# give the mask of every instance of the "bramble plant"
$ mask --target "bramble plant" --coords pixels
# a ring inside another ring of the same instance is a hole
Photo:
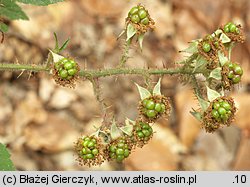
[[[78,63],[70,57],[61,56],[59,53],[67,47],[68,39],[60,48],[55,34],[56,45],[55,48],[50,50],[45,65],[11,64],[0,64],[0,70],[10,70],[14,71],[27,70],[37,72],[42,71],[53,75],[55,82],[61,86],[75,88],[78,79],[88,80],[92,83],[97,99],[101,104],[104,118],[103,122],[92,135],[84,135],[77,140],[75,144],[75,148],[78,158],[79,163],[91,166],[102,164],[104,160],[121,162],[128,157],[135,148],[142,147],[148,143],[153,136],[153,124],[161,117],[168,118],[171,112],[170,99],[161,93],[161,80],[163,76],[176,74],[182,77],[183,81],[190,84],[194,90],[194,94],[199,102],[199,107],[190,112],[196,119],[200,121],[206,132],[214,132],[221,127],[229,126],[235,118],[236,109],[233,98],[228,96],[226,90],[230,91],[235,85],[240,83],[243,74],[243,70],[239,64],[231,61],[231,52],[235,44],[244,42],[245,37],[241,26],[230,22],[220,27],[211,34],[206,35],[204,38],[194,40],[190,43],[189,47],[181,52],[191,54],[187,58],[180,62],[178,62],[179,66],[174,68],[158,68],[160,69],[136,68],[136,69],[127,67],[126,63],[129,56],[129,50],[132,42],[138,42],[140,48],[142,51],[145,33],[154,28],[155,24],[148,11],[142,4],[140,4],[131,8],[125,21],[125,28],[118,37],[126,36],[124,50],[119,63],[116,68],[95,70],[80,69]],[[133,75],[141,76],[145,81],[147,87],[143,87],[135,83],[140,95],[140,101],[138,101],[138,117],[133,120],[126,118],[122,124],[118,124],[114,116],[110,117],[104,103],[100,96],[100,88],[98,79],[102,77],[124,75]],[[151,76],[159,76],[160,78],[152,89]],[[203,81],[198,80],[198,75],[203,77]]]

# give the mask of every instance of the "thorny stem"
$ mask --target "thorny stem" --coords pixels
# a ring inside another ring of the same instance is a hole
[[[203,97],[199,86],[196,78],[195,75],[190,76],[192,77],[192,81],[195,93],[195,95],[196,95],[202,99],[203,99]]]
[[[131,39],[129,39],[129,40],[125,42],[124,50],[122,56],[118,67],[122,68],[125,67],[125,64],[127,60],[129,57],[129,50],[131,42]]]
[[[203,73],[199,70],[193,71],[193,69],[188,69],[181,67],[176,67],[178,68],[173,68],[165,69],[167,68],[159,69],[153,69],[133,68],[113,68],[109,69],[93,70],[82,70],[79,72],[79,76],[86,78],[90,80],[94,78],[106,77],[110,76],[119,75],[136,75],[140,76],[151,75],[163,75],[170,74],[168,75],[181,74],[187,74],[191,75],[201,73]],[[0,71],[26,71],[43,72],[47,72],[49,73],[51,69],[50,68],[43,65],[37,65],[21,64],[17,64],[1,63],[0,66]],[[190,60],[192,60],[191,57]]]

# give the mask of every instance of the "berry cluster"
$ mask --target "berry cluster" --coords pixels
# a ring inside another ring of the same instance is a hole
[[[240,83],[242,75],[243,75],[243,70],[240,65],[232,62],[227,62],[222,68],[222,79],[223,87],[228,90],[230,90],[232,86],[232,85]]]
[[[83,147],[82,150],[82,156],[84,160],[91,159],[93,159],[99,152],[97,148],[96,147],[96,140],[95,138],[85,137],[82,142]]]
[[[229,126],[233,120],[235,115],[236,109],[233,99],[229,97],[220,97],[211,102],[209,108],[204,112],[203,117],[203,125],[207,132],[213,132],[223,125],[225,125]]]
[[[230,22],[228,23],[224,26],[223,31],[226,33],[232,33],[239,34],[240,32],[239,28],[236,28],[238,27],[234,24]]]
[[[221,122],[226,122],[232,114],[232,108],[230,104],[229,105],[228,101],[222,99],[218,99],[220,100],[214,102],[212,108],[212,116],[216,121]]]
[[[151,137],[152,139],[153,134],[153,130],[151,126],[147,123],[143,122],[138,122],[134,127],[134,133],[133,133],[135,137],[136,144],[140,147],[143,147],[150,139]]]
[[[218,51],[220,51],[224,53],[225,49],[225,48],[221,41],[218,37],[210,35],[208,35],[205,37],[199,42],[198,47],[199,54],[200,54],[206,59],[207,63],[207,68],[210,69],[215,69],[217,66],[218,68],[219,60],[218,55]]]
[[[79,158],[78,159],[81,164],[92,165],[98,165],[102,163],[103,161],[103,159],[101,155],[99,140],[95,137],[91,136],[92,137],[87,136],[83,138],[79,138],[76,144],[76,149],[78,153]]]
[[[108,160],[114,160],[120,162],[122,161],[129,156],[131,148],[130,147],[128,143],[125,138],[120,138],[112,142],[111,142],[107,148],[106,152],[108,153]]]
[[[236,25],[231,22],[228,22],[227,24],[222,27],[221,28],[228,37],[229,37],[232,42],[238,42],[243,43],[245,41],[245,37],[243,33],[240,25]]]
[[[147,10],[143,7],[143,6],[140,5],[136,6],[130,9],[130,10],[128,15],[131,21],[136,24],[140,23],[146,25],[148,25],[150,20]]]
[[[77,63],[75,61],[65,58],[61,59],[60,61],[56,62],[54,66],[58,73],[58,75],[61,79],[65,79],[69,80],[71,79],[75,76],[78,71]]]
[[[152,96],[141,101],[139,107],[141,113],[146,119],[146,121],[150,122],[154,121],[160,117],[165,114],[167,115],[169,114],[170,106],[169,102],[167,98],[161,95],[162,96]]]
[[[243,74],[243,69],[238,64],[234,63],[231,62],[231,63],[226,64],[226,66],[227,66],[229,70],[228,75],[228,79],[230,79],[234,85],[235,84],[236,84],[240,82],[241,81],[241,77]]]
[[[54,67],[52,68],[54,69],[53,73],[53,77],[56,83],[62,86],[67,87],[74,88],[76,85],[76,81],[78,78],[79,67],[77,63],[73,60],[67,58],[63,58],[57,62],[54,63]]]

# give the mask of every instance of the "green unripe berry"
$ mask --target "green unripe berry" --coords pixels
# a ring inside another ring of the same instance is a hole
[[[86,137],[85,136],[84,141],[90,141],[91,140],[90,137]]]
[[[153,130],[150,126],[147,130],[151,133],[149,134],[152,134]]]
[[[212,115],[215,119],[219,118],[219,114],[217,110],[213,109],[212,111]]]
[[[116,147],[113,145],[112,144],[109,148],[110,152],[115,153],[116,151]]]
[[[228,26],[226,27],[225,25],[224,30],[224,32],[227,33],[231,32],[230,31],[229,27]]]
[[[88,140],[86,140],[83,142],[83,146],[86,147],[87,147],[90,141]]]
[[[75,75],[77,70],[73,68],[74,69],[70,69],[69,68],[68,73],[70,76],[74,76]]]
[[[95,146],[96,144],[94,142],[90,141],[87,146],[90,148],[96,147]]]
[[[227,65],[230,70],[232,70],[234,69],[234,64],[233,63],[230,63],[228,64]]]
[[[232,23],[230,22],[228,23],[224,26],[224,32],[228,33],[229,31],[230,33],[230,29],[229,28]]]
[[[240,66],[236,64],[234,67],[234,70],[235,74],[239,75],[243,75],[243,71],[241,67]]]
[[[165,111],[166,107],[165,104],[162,103],[161,105],[161,109],[160,113],[166,112]]]
[[[149,99],[146,105],[146,108],[150,110],[153,110],[155,108],[155,104],[154,101],[150,100]]]
[[[146,115],[148,116],[146,117],[152,118],[156,117],[157,113],[156,114],[155,110],[148,110]]]
[[[88,159],[93,159],[94,157],[94,155],[92,154],[87,154],[86,157]]]
[[[124,156],[125,158],[129,156],[130,153],[128,149],[125,149],[124,152]]]
[[[230,116],[232,115],[232,113],[229,109],[229,111],[227,111],[227,115]]]
[[[116,154],[115,153],[111,153],[109,154],[110,158],[115,159],[116,158]]]
[[[138,14],[141,20],[142,19],[143,19],[147,17],[147,12],[145,10],[141,9],[140,9],[138,13]]]
[[[72,63],[68,61],[68,63],[67,61],[64,65],[64,68],[67,70],[74,68],[73,67]]]
[[[118,155],[116,159],[119,163],[120,162],[124,159],[124,155]]]
[[[235,24],[231,24],[230,26],[229,24],[229,28],[230,32],[234,33],[235,32],[237,27],[236,26]]]
[[[145,108],[147,104],[147,102],[150,100],[145,99],[144,99],[142,103]]]
[[[69,61],[69,59],[65,58],[64,58],[60,60],[62,63],[63,64]]]
[[[72,65],[73,68],[77,66],[76,65],[77,63],[73,60],[69,60],[69,61]]]
[[[149,127],[149,125],[148,124],[144,124],[140,126],[143,128],[141,129],[148,129]]]
[[[139,15],[135,14],[131,16],[131,21],[134,23],[139,23],[140,21]]]
[[[120,148],[116,149],[116,154],[119,155],[123,155],[124,154],[124,150]]]
[[[226,114],[226,109],[222,107],[221,106],[218,110],[218,112],[221,116],[222,115]]]
[[[239,75],[235,75],[232,80],[233,84],[236,84],[240,82],[241,80],[241,76]]]
[[[135,7],[131,8],[131,10],[129,12],[130,15],[136,14],[138,11],[139,10],[138,7]]]
[[[224,123],[228,118],[227,114],[221,114],[220,118],[221,118]]]
[[[154,107],[155,111],[160,112],[162,110],[161,105],[160,103],[156,103],[155,105],[155,109]]]
[[[119,148],[123,148],[125,144],[123,143],[118,143],[117,146]]]
[[[55,64],[55,69],[58,70],[60,69],[62,65],[61,61],[57,62]]]
[[[63,70],[65,69],[61,70],[59,73],[59,76],[63,79],[67,78],[68,77],[68,73],[67,70]]]
[[[234,72],[232,71],[231,70],[228,74],[228,78],[231,79],[234,77]]]
[[[93,155],[97,155],[99,153],[98,149],[93,149],[92,152]]]
[[[150,18],[146,17],[145,18],[141,20],[141,23],[145,25],[148,25],[149,21],[149,19]]]
[[[226,109],[227,110],[231,110],[231,107],[229,103],[225,101],[222,103],[222,107]]]
[[[84,148],[83,147],[82,152],[84,155],[88,153],[86,148]]]
[[[151,134],[148,130],[144,129],[143,128],[142,133],[147,137],[151,135]]]
[[[220,108],[220,103],[216,102],[213,104],[213,108],[217,110],[218,110],[219,106]]]
[[[211,48],[210,44],[206,43],[203,43],[202,47],[204,52],[208,53],[211,49]]]
[[[144,138],[144,134],[140,131],[138,132],[137,133],[138,137],[140,138]]]

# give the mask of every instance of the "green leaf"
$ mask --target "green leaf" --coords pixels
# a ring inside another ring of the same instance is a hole
[[[221,80],[222,79],[221,72],[221,67],[218,67],[216,68],[212,71],[211,72],[209,76],[209,78],[213,78],[217,80]]]
[[[224,45],[224,43],[228,43],[232,41],[231,40],[228,36],[227,38],[227,35],[223,33],[220,35],[220,39]]]
[[[8,31],[8,27],[5,23],[1,23],[0,21],[0,31],[3,31],[1,32],[6,33]]]
[[[136,122],[128,118],[126,118],[125,123],[125,125],[132,125],[130,124],[135,125],[136,123]]]
[[[221,94],[216,91],[211,89],[207,86],[207,96],[209,101],[211,102],[219,97],[221,97]]]
[[[196,111],[193,109],[191,110],[194,110],[189,112],[197,119],[197,120],[201,122],[202,120],[202,114],[201,113]]]
[[[218,51],[219,63],[220,61],[221,66],[222,66],[229,61],[227,57],[225,56],[224,55],[221,51]]]
[[[207,110],[207,109],[210,105],[211,104],[207,101],[203,99],[198,96],[197,96],[199,103],[203,112]]]
[[[15,168],[10,158],[10,155],[8,151],[5,146],[6,145],[4,145],[0,143],[0,171],[14,171],[15,169]]]
[[[125,125],[127,126],[120,127],[120,130],[124,133],[129,136],[132,136],[133,129],[133,125]]]
[[[51,55],[52,55],[53,64],[54,63],[60,61],[62,59],[66,57],[59,55],[51,50],[49,50]]]
[[[69,37],[63,44],[60,48],[59,51],[60,52],[64,50],[64,48],[65,50],[70,40]]]
[[[137,123],[135,121],[131,120],[128,118],[126,118],[125,122],[125,126],[121,127],[120,128],[121,131],[129,136],[132,136],[133,128],[133,126]]]
[[[57,35],[54,31],[55,45],[54,50],[52,50],[56,53],[60,52],[59,51],[59,45]]]
[[[149,97],[153,95],[146,89],[142,87],[135,83],[136,87],[137,86],[140,96],[141,100],[145,100],[144,99]]]
[[[138,36],[138,40],[141,51],[142,51],[143,44],[144,34],[142,34]]]
[[[192,53],[191,54],[199,52],[198,51],[198,43],[200,43],[196,40],[192,42],[191,43],[188,48],[185,49],[180,52]]]
[[[19,2],[27,4],[37,5],[41,6],[45,6],[56,3],[65,1],[63,0],[16,0]]]
[[[110,131],[111,137],[111,139],[114,140],[118,138],[122,135],[121,130],[117,127],[115,119],[114,118],[111,126],[111,131],[110,129],[111,133]]]
[[[198,56],[196,60],[194,60],[194,67],[195,65],[194,71],[198,68],[206,64],[207,62],[207,61],[203,56],[199,55]]]
[[[157,95],[161,95],[161,78],[159,78],[159,79],[153,90],[153,94],[154,96]]]
[[[0,17],[4,17],[9,19],[11,20],[15,20],[19,19],[28,20],[28,17],[27,16],[22,10],[16,3],[15,1],[11,0],[0,0]]]
[[[136,33],[137,32],[133,25],[132,24],[128,24],[127,29],[127,37],[126,41],[127,41],[133,37]]]

